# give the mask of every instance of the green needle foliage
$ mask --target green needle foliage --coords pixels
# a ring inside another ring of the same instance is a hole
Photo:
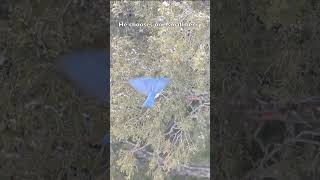
[[[127,141],[134,143],[136,147],[128,149],[112,146],[112,168],[120,170],[128,179],[135,178],[134,174],[144,174],[155,179],[162,179],[169,176],[169,172],[183,164],[195,164],[191,159],[202,152],[208,152],[209,144],[209,56],[209,35],[209,6],[205,6],[202,2],[170,2],[153,1],[149,2],[114,1],[111,5],[111,54],[112,58],[111,65],[111,139],[112,143]],[[128,83],[129,79],[142,76],[158,77],[163,76],[171,79],[171,83],[157,99],[154,108],[146,110],[141,107],[146,98],[135,91]],[[139,164],[133,153],[141,150],[145,150],[153,154],[144,165]],[[119,23],[147,23],[152,25],[135,27],[119,26]],[[209,165],[209,153],[203,153],[202,164]],[[169,26],[165,23],[194,23],[189,26]],[[155,25],[155,23],[162,24],[162,27]]]

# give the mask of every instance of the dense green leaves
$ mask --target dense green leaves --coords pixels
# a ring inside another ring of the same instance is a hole
[[[162,2],[158,1],[144,2],[113,2],[111,20],[113,30],[111,34],[112,56],[111,81],[111,137],[114,142],[127,140],[136,144],[136,149],[146,149],[153,154],[148,160],[149,171],[148,175],[156,179],[163,179],[174,169],[183,164],[192,164],[191,159],[194,155],[202,151],[207,152],[209,140],[209,62],[209,6],[200,11],[193,8],[198,4],[191,2]],[[142,96],[129,86],[128,80],[138,76],[147,76],[156,77],[163,76],[171,78],[171,83],[157,100],[155,106],[149,110],[140,108],[146,97]],[[125,172],[127,177],[132,176],[132,169],[134,161],[129,159],[131,151],[122,152],[120,163],[127,157],[129,162],[118,164],[121,171]],[[146,27],[119,27],[119,22],[128,23],[148,23],[154,25]],[[154,23],[182,23],[195,23],[191,26],[174,26],[164,25],[160,27]],[[142,168],[135,173],[147,173]],[[209,158],[208,154],[203,154],[207,159]]]

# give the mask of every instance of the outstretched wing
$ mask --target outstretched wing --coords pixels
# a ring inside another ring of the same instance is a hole
[[[137,78],[129,80],[129,83],[135,90],[144,95],[147,96],[151,93],[149,92],[153,92],[156,94],[160,93],[170,82],[169,78],[157,78],[139,77],[141,78]]]
[[[129,80],[129,84],[137,91],[142,94],[146,96],[151,92],[152,88],[152,84],[154,84],[156,80],[152,78],[142,77],[141,78],[137,78]]]
[[[152,83],[153,88],[153,92],[156,94],[160,93],[170,82],[171,81],[167,78],[158,78],[156,82],[153,84]]]

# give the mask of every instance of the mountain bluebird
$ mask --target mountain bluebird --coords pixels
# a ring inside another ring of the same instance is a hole
[[[159,95],[162,91],[170,82],[169,78],[163,78],[165,77],[158,78],[142,77],[138,77],[140,78],[131,79],[130,78],[129,83],[135,90],[144,95],[148,97],[147,98],[145,101],[143,105],[143,107],[148,108],[152,108],[155,102],[155,100]]]

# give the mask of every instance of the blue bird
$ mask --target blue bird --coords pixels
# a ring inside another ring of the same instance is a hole
[[[142,77],[138,77],[140,78],[131,79],[130,78],[129,83],[135,90],[144,95],[148,97],[147,98],[144,103],[143,106],[145,108],[152,108],[155,102],[155,100],[162,91],[170,82],[169,78],[163,78],[165,77],[158,78]]]

